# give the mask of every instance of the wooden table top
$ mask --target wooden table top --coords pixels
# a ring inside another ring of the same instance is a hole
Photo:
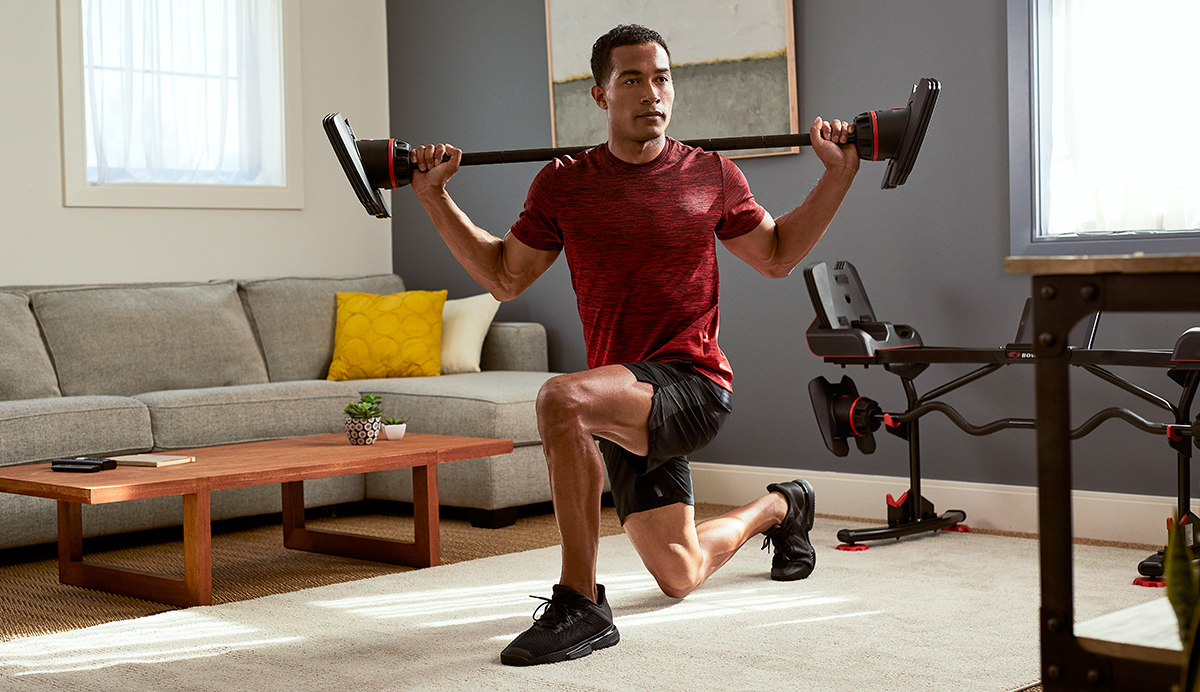
[[[1175,612],[1165,596],[1148,602],[1083,622],[1076,623],[1074,630],[1082,645],[1086,650],[1112,656],[1154,661],[1171,665],[1179,665],[1183,662],[1182,649]]]
[[[48,462],[0,468],[0,491],[86,504],[97,504],[143,498],[191,494],[203,489],[212,490],[282,483],[383,470],[421,466],[509,453],[513,448],[512,440],[505,440],[408,433],[399,441],[381,439],[372,445],[351,445],[344,433],[170,451],[174,454],[195,456],[195,462],[161,467],[118,466],[114,469],[91,473],[54,472]]]
[[[1200,273],[1200,255],[1186,254],[1168,254],[1150,255],[1142,253],[1126,255],[1035,256],[1023,257],[1008,257],[1005,262],[1005,271],[1009,273],[1051,274],[1064,275],[1085,275],[1105,273]]]

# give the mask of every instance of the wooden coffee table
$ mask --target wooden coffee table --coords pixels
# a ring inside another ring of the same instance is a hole
[[[63,583],[180,606],[212,604],[212,573],[210,493],[217,490],[275,484],[281,484],[284,545],[289,548],[419,567],[440,564],[437,464],[508,453],[513,449],[512,441],[409,433],[400,441],[381,440],[372,445],[352,446],[344,434],[324,435],[173,451],[195,457],[195,462],[158,468],[124,467],[93,473],[56,473],[45,463],[0,468],[0,491],[58,500],[59,577]],[[83,560],[81,505],[170,496],[183,497],[184,576],[183,580]],[[305,528],[303,480],[412,467],[416,541],[409,543],[383,538]]]

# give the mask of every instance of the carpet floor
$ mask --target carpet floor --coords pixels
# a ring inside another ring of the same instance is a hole
[[[767,579],[770,557],[750,542],[711,580],[685,599],[670,599],[659,592],[624,535],[609,535],[601,541],[600,580],[606,584],[622,640],[617,646],[567,664],[513,670],[498,663],[499,650],[528,625],[537,603],[529,594],[546,595],[558,572],[558,548],[547,547],[198,608],[169,610],[145,617],[0,643],[0,688],[16,690],[236,689],[377,690],[715,690],[719,689],[892,690],[978,690],[992,692],[1026,689],[1038,681],[1038,542],[1026,538],[968,533],[941,533],[879,544],[864,552],[837,552],[835,533],[848,523],[819,517],[812,536],[819,553],[816,572],[804,582],[782,583]],[[1161,591],[1130,586],[1141,551],[1105,546],[1075,546],[1077,619],[1083,620],[1160,597]]]

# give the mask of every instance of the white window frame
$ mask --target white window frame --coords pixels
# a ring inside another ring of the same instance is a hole
[[[304,205],[303,135],[301,85],[300,15],[299,0],[282,0],[285,184],[280,186],[138,183],[99,185],[87,180],[87,160],[84,86],[82,11],[80,0],[59,0],[60,90],[64,207],[192,208],[253,209],[302,209]]]
[[[1035,158],[1044,155],[1039,152],[1039,118],[1043,104],[1048,104],[1048,84],[1039,83],[1038,54],[1050,55],[1049,32],[1043,32],[1038,42],[1038,22],[1049,15],[1049,0],[1008,0],[1007,14],[1010,213],[1010,252],[1011,256],[1129,254],[1140,251],[1157,254],[1180,253],[1200,253],[1200,234],[1195,231],[1167,232],[1133,232],[1108,236],[1060,237],[1038,237],[1042,213],[1039,203],[1039,166],[1035,165]]]

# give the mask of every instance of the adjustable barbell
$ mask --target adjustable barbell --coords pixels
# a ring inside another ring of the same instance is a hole
[[[940,84],[937,79],[923,78],[913,88],[906,106],[889,110],[870,110],[855,116],[853,130],[848,139],[855,144],[860,159],[888,162],[881,187],[889,190],[905,183],[917,157],[940,90]],[[351,185],[367,212],[379,218],[388,218],[390,214],[380,190],[402,188],[411,182],[413,165],[410,161],[411,145],[399,139],[357,139],[347,120],[339,113],[332,113],[323,118],[323,126],[339,161]],[[812,146],[809,133],[686,140],[683,144],[711,151],[721,151]],[[542,161],[578,154],[595,145],[584,146],[464,153],[461,165],[480,165]]]

